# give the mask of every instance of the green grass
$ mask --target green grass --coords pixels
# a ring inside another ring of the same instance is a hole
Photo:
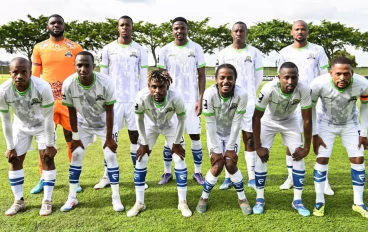
[[[211,194],[209,210],[204,214],[195,213],[189,218],[183,218],[177,208],[177,194],[175,180],[164,186],[157,185],[163,171],[162,148],[164,143],[161,135],[153,150],[148,167],[147,182],[150,188],[146,191],[145,202],[148,208],[136,218],[127,218],[126,212],[117,213],[112,210],[111,201],[111,192],[109,188],[96,191],[92,188],[99,180],[103,171],[103,154],[99,140],[88,148],[83,164],[83,169],[80,181],[84,189],[82,193],[78,194],[79,205],[69,213],[60,212],[60,208],[66,200],[68,195],[68,159],[60,126],[57,131],[58,137],[57,145],[58,153],[56,157],[57,173],[56,185],[53,197],[53,214],[47,217],[38,216],[42,195],[32,195],[28,193],[39,179],[38,160],[36,151],[29,152],[25,161],[25,174],[24,195],[27,205],[27,211],[12,217],[3,217],[3,212],[7,210],[13,202],[13,197],[8,180],[8,165],[5,158],[0,158],[0,225],[0,231],[185,231],[325,231],[366,231],[367,225],[367,220],[351,210],[353,199],[349,161],[339,139],[335,144],[329,172],[330,183],[335,191],[335,196],[326,196],[326,215],[322,218],[313,217],[303,218],[291,207],[293,190],[280,191],[279,187],[288,175],[285,166],[285,150],[281,142],[280,136],[277,136],[273,145],[268,166],[268,175],[266,186],[266,209],[264,215],[243,216],[238,208],[236,192],[232,189],[227,191],[218,190],[219,184],[217,184]],[[126,130],[120,131],[118,157],[121,174],[120,179],[121,187],[120,191],[122,200],[128,211],[135,203],[135,194],[133,180],[133,169],[129,152],[129,142]],[[303,201],[308,209],[313,210],[315,198],[313,179],[313,168],[315,161],[315,155],[310,153],[306,160],[306,183],[303,195]],[[188,203],[193,212],[203,189],[189,178],[188,183]],[[202,120],[203,168],[203,174],[207,172],[210,166],[206,143],[204,120]],[[193,173],[193,159],[190,153],[190,140],[186,135],[187,147],[187,161],[189,176]],[[238,165],[246,180],[247,174],[242,145]],[[246,194],[252,206],[254,204],[256,195],[253,189],[245,187]],[[5,141],[1,133],[0,140],[1,152],[5,152]],[[224,174],[220,174],[219,183],[223,181]],[[207,82],[208,86],[214,82]]]

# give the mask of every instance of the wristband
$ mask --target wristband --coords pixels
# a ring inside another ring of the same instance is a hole
[[[80,140],[78,132],[72,132],[72,139],[75,140]]]

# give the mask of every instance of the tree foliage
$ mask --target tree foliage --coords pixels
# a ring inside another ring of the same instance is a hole
[[[339,50],[335,51],[333,55],[331,60],[332,60],[338,57],[343,56],[348,58],[352,61],[352,65],[354,68],[357,67],[356,57],[345,50]]]

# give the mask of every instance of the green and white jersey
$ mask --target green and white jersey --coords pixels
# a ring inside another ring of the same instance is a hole
[[[204,53],[202,47],[198,44],[190,40],[186,44],[182,46],[178,46],[173,42],[166,45],[162,48],[159,54],[158,62],[157,67],[167,70],[173,80],[173,84],[169,86],[181,92],[185,103],[193,103],[198,101],[198,74],[197,69],[200,68],[205,67]]]
[[[308,42],[306,46],[301,48],[294,48],[292,44],[284,48],[280,52],[280,56],[278,66],[278,71],[283,63],[288,62],[292,62],[297,65],[299,72],[299,82],[303,82],[305,84],[309,86],[313,79],[320,75],[320,74],[324,74],[328,72],[329,62],[326,54],[324,50],[321,46]]]
[[[116,40],[103,47],[100,66],[101,70],[101,73],[109,75],[113,80],[114,85],[116,89],[116,96],[117,102],[129,102],[134,103],[136,95],[140,89],[147,87],[147,83],[148,57],[146,49],[137,43],[133,41],[128,45],[119,44]]]
[[[202,114],[206,116],[206,121],[211,118],[216,121],[216,126],[215,130],[217,134],[224,137],[228,136],[232,133],[231,128],[234,121],[241,121],[246,111],[247,103],[248,96],[246,91],[239,86],[235,86],[234,96],[227,98],[221,97],[218,90],[217,85],[214,85],[205,90],[203,99],[203,103],[202,107],[203,109]]]
[[[86,128],[97,129],[101,129],[105,128],[106,124],[106,113],[105,106],[114,104],[116,102],[115,95],[115,88],[112,80],[107,76],[101,73],[95,72],[93,74],[94,79],[93,83],[89,86],[83,86],[80,82],[77,73],[73,74],[66,79],[63,83],[62,92],[62,104],[69,107],[74,107],[78,113],[78,119],[80,122],[82,127]]]
[[[269,119],[277,121],[287,120],[293,117],[295,117],[294,112],[298,105],[300,104],[301,109],[310,109],[312,106],[310,92],[310,88],[306,85],[300,82],[297,85],[293,92],[289,94],[284,94],[281,90],[280,82],[275,80],[268,83],[263,86],[259,94],[258,99],[256,102],[256,109],[260,111],[265,112],[264,116],[261,120],[265,120]]]
[[[332,78],[329,73],[318,77],[311,83],[310,87],[312,91],[312,102],[316,103],[319,97],[321,99],[322,111],[318,113],[318,119],[317,123],[324,121],[330,125],[339,126],[343,126],[352,121],[355,125],[359,125],[358,119],[356,103],[359,98],[362,104],[368,104],[368,80],[364,77],[358,74],[354,74],[349,85],[343,89],[338,89],[335,85]],[[363,117],[368,117],[367,115]]]
[[[50,84],[42,79],[32,76],[31,78],[29,87],[23,92],[19,92],[12,83],[11,77],[0,86],[0,112],[8,113],[11,106],[15,116],[14,119],[14,123],[19,123],[27,127],[34,127],[43,126],[45,121],[43,114],[43,109],[53,107],[54,103],[54,100]]]
[[[175,114],[178,116],[185,116],[185,105],[183,100],[180,94],[170,89],[167,92],[164,102],[160,103],[155,102],[150,93],[149,89],[145,88],[138,92],[136,98],[135,113],[139,115],[143,115],[151,121],[150,125],[152,125],[160,130],[163,130],[173,126],[172,118]]]
[[[260,51],[256,48],[250,45],[246,45],[246,47],[242,49],[234,49],[232,45],[229,46],[220,51],[218,55],[217,60],[218,65],[226,63],[232,64],[236,68],[237,72],[237,77],[236,84],[248,92],[249,103],[252,103],[253,105],[256,97],[256,92],[261,83],[263,79],[263,69],[262,56]]]

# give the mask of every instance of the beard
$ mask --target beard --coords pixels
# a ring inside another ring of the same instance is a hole
[[[51,30],[49,30],[49,34],[54,37],[59,38],[57,37],[62,37],[64,33],[64,30],[61,31],[57,33],[55,33]]]
[[[306,41],[306,38],[302,38],[304,39],[295,39],[295,41],[300,42],[298,43]]]

